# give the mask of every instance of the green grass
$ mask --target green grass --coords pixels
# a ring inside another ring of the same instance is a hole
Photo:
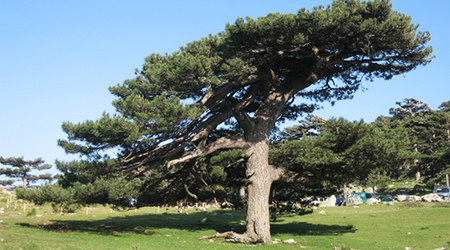
[[[243,232],[246,228],[239,223],[246,218],[244,211],[224,210],[210,210],[206,212],[198,212],[192,209],[180,215],[171,209],[167,210],[163,209],[158,214],[155,208],[142,208],[137,211],[117,212],[110,213],[109,208],[100,206],[91,208],[88,216],[81,209],[77,214],[56,215],[49,206],[36,207],[36,215],[27,216],[20,208],[5,209],[5,213],[0,215],[0,249],[136,249],[246,249],[250,248],[265,249],[332,249],[336,246],[345,249],[404,249],[408,247],[415,249],[431,249],[450,246],[450,207],[439,203],[423,203],[419,206],[400,203],[393,206],[385,205],[350,207],[319,208],[314,214],[303,216],[285,214],[278,217],[277,222],[272,223],[272,238],[281,240],[294,239],[297,244],[255,245],[243,245],[227,243],[220,239],[199,241],[199,237],[225,231]],[[319,210],[324,210],[326,215],[318,214]],[[207,212],[217,214],[208,216]],[[232,217],[226,213],[233,213]]]

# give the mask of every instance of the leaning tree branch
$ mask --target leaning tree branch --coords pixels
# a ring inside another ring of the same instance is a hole
[[[219,150],[237,148],[245,148],[249,145],[247,141],[242,137],[237,137],[235,138],[223,138],[218,140],[199,150],[187,152],[183,157],[169,161],[167,164],[167,168],[170,169],[174,165],[190,161],[197,158],[206,156],[210,154]]]

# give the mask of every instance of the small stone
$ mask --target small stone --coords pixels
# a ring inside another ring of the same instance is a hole
[[[290,244],[295,244],[296,243],[294,239],[286,239],[288,240],[284,240],[283,243]]]

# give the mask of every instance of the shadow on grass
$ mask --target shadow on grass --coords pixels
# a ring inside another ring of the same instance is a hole
[[[119,233],[132,233],[150,235],[154,234],[159,229],[175,229],[193,231],[213,230],[219,232],[233,231],[242,234],[245,230],[245,225],[241,225],[245,218],[245,212],[233,212],[232,216],[228,213],[222,213],[210,214],[203,212],[199,212],[191,214],[148,214],[140,215],[112,216],[105,219],[77,220],[54,220],[43,222],[23,223],[19,223],[20,226],[40,229],[48,231],[61,232],[85,232],[103,235],[111,235],[120,236]],[[338,235],[348,233],[353,233],[357,230],[352,226],[314,224],[302,222],[289,222],[272,224],[271,229],[272,234],[283,234],[287,233],[297,235]]]

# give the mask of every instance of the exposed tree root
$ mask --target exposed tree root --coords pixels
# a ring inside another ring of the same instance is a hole
[[[216,238],[224,238],[226,242],[236,243],[249,244],[259,243],[262,241],[257,239],[256,239],[246,234],[240,234],[230,231],[222,233],[217,233],[213,235],[200,237],[199,240],[209,239]]]

